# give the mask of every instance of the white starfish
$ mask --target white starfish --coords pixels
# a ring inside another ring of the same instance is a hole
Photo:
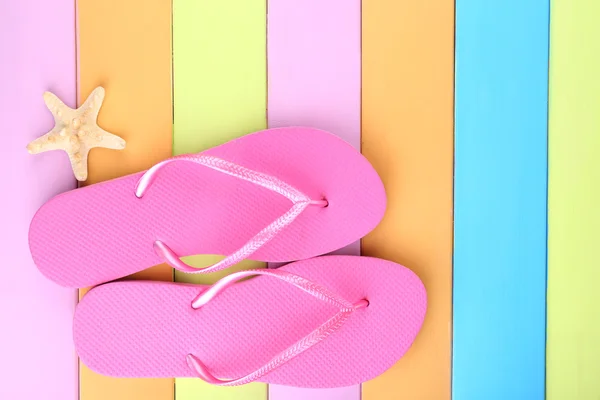
[[[93,148],[100,147],[119,150],[125,148],[125,141],[120,137],[105,131],[98,126],[97,119],[105,94],[103,87],[97,87],[79,108],[73,109],[67,106],[53,93],[45,92],[43,97],[46,105],[53,115],[55,120],[55,127],[49,132],[28,144],[27,149],[31,155],[52,150],[63,150],[68,154],[76,180],[83,181],[87,179],[87,162],[89,151]]]

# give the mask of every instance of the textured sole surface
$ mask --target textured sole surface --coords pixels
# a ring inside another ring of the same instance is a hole
[[[320,301],[289,284],[270,277],[259,276],[239,283],[227,289],[198,311],[191,309],[191,302],[204,286],[156,282],[119,282],[102,285],[92,290],[83,298],[76,311],[74,325],[74,339],[79,356],[88,367],[102,374],[120,377],[194,377],[186,362],[186,355],[191,353],[200,358],[216,377],[240,377],[262,366],[274,356],[319,326],[338,311],[335,307]],[[339,330],[323,341],[262,378],[263,382],[302,387],[337,387],[353,385],[376,377],[394,364],[410,347],[422,324],[426,309],[426,291],[419,278],[409,269],[391,262],[373,258],[349,256],[323,256],[286,265],[281,269],[297,274],[326,287],[352,302],[367,298],[369,307],[356,311]]]
[[[186,162],[166,165],[141,200],[133,194],[141,173],[101,183],[59,195],[47,203],[38,211],[30,226],[30,249],[36,265],[49,278],[61,285],[69,287],[85,287],[120,278],[162,262],[153,250],[153,243],[159,239],[181,256],[200,254],[229,255],[292,206],[289,200],[266,189],[199,165]],[[383,217],[386,204],[385,193],[380,178],[366,159],[346,142],[326,132],[310,128],[277,128],[248,135],[202,153],[214,156],[276,177],[294,186],[314,199],[328,198],[329,207],[309,207],[286,229],[253,255],[253,259],[269,262],[286,262],[324,254],[356,241],[373,229]]]

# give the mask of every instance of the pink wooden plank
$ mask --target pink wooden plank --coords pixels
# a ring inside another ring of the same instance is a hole
[[[78,388],[77,363],[72,343],[71,322],[76,300],[76,291],[59,287],[43,277],[32,262],[28,247],[28,233],[29,223],[34,213],[43,203],[56,194],[77,187],[65,153],[51,152],[34,156],[27,153],[26,146],[29,141],[45,133],[53,127],[54,122],[42,99],[44,91],[49,90],[55,93],[70,106],[75,106],[76,94],[76,61],[75,0],[21,0],[0,2],[0,125],[2,142],[0,147],[0,240],[4,252],[0,284],[0,353],[2,357],[0,364],[0,399],[15,399],[76,400]]]
[[[270,128],[294,125],[310,126],[331,131],[360,150],[361,24],[361,0],[306,0],[300,1],[268,0],[268,124]],[[334,389],[304,389],[269,385],[269,400],[360,400],[360,386]],[[361,245],[357,242],[335,253],[359,255]]]

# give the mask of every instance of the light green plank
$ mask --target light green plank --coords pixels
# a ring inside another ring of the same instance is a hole
[[[248,133],[266,128],[266,0],[173,0],[174,142],[174,154],[202,151]],[[197,379],[176,379],[175,400],[198,400],[202,399],[221,400],[267,400],[267,385],[258,383],[237,387],[226,388],[210,386]],[[176,272],[175,279],[181,282],[209,283],[234,270],[263,267],[262,263],[248,261],[225,272],[203,276],[192,276]],[[196,266],[206,266],[219,260],[214,256],[187,257],[185,261]]]
[[[549,229],[547,375],[547,400],[600,400],[600,136],[600,0],[553,0],[551,4],[549,150]]]

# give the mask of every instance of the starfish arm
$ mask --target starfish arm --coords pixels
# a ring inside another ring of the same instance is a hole
[[[27,149],[30,154],[36,154],[48,151],[55,150],[60,150],[64,149],[64,138],[61,137],[55,129],[38,138],[32,141],[27,145]]]
[[[93,90],[79,109],[83,112],[84,116],[95,122],[96,121],[102,104],[105,96],[105,91],[103,87],[99,86]]]
[[[50,92],[44,92],[43,97],[44,101],[47,107],[53,115],[56,123],[64,123],[70,119],[70,115],[73,110],[67,106],[54,94]]]
[[[78,152],[68,151],[67,152],[71,165],[73,171],[75,176],[78,181],[86,181],[88,174],[88,160],[89,148],[81,147]]]
[[[118,150],[121,150],[125,148],[126,144],[125,140],[118,136],[108,132],[100,128],[96,129],[96,137],[101,139],[92,144],[92,147],[99,147]]]

